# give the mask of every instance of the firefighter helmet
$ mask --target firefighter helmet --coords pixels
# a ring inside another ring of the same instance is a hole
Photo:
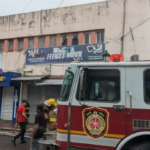
[[[57,103],[55,99],[53,98],[51,98],[49,99],[44,102],[45,105],[49,107],[53,106],[57,106]]]

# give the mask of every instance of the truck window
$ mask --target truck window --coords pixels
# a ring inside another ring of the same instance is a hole
[[[146,103],[150,103],[150,69],[149,69],[145,71],[144,74],[144,88],[145,98],[144,98]]]
[[[69,97],[72,84],[74,75],[72,75],[74,74],[68,71],[66,71],[64,78],[64,80],[61,88],[60,99],[58,100],[63,101],[67,101]]]
[[[81,96],[81,100],[90,101],[107,102],[116,102],[120,101],[120,72],[117,70],[96,70],[86,69],[84,75],[84,84]],[[79,93],[78,91],[77,93],[77,98],[79,101]],[[78,90],[79,92],[79,87],[78,85]]]

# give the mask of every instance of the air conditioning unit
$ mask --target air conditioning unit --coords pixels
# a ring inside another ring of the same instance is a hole
[[[139,55],[134,55],[132,56],[131,57],[131,61],[139,61]]]

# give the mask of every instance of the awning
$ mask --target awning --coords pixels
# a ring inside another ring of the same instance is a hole
[[[47,79],[45,80],[41,81],[43,82],[37,82],[36,84],[37,86],[48,85],[62,85],[63,81],[63,79]]]
[[[12,81],[37,81],[42,79],[46,77],[46,76],[35,77],[31,77],[27,76],[29,77],[21,77],[15,78],[11,78]]]

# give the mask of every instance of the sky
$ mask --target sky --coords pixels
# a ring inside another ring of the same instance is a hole
[[[107,1],[105,0],[0,0],[0,16],[4,16],[9,15],[23,13],[29,12],[42,10],[55,8],[67,6],[77,5],[81,4],[97,2],[102,1]]]

